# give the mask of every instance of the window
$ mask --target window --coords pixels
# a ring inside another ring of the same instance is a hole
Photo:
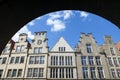
[[[98,68],[98,74],[100,79],[103,79],[104,78],[103,69],[102,67],[98,67],[97,70]]]
[[[59,65],[61,65],[61,60],[62,60],[61,56],[59,56]]]
[[[6,53],[8,49],[8,47],[5,47],[3,51],[3,53]]]
[[[44,64],[45,57],[44,56],[40,56],[40,64]]]
[[[19,57],[16,57],[15,63],[19,63]],[[13,59],[13,61],[14,61],[14,60]]]
[[[59,59],[59,65],[64,65],[64,56],[60,56]]]
[[[3,70],[0,69],[0,79],[2,76]]]
[[[34,53],[38,53],[38,48],[36,46],[34,49]]]
[[[92,80],[93,79],[95,79],[96,78],[95,67],[91,67],[90,70]]]
[[[24,50],[24,45],[21,45],[20,53],[21,52],[25,51]]]
[[[0,56],[0,65],[2,62],[2,58]]]
[[[42,47],[35,47],[34,49],[34,53],[41,53],[42,51]]]
[[[21,56],[21,58],[20,63],[24,63],[24,56]]]
[[[120,56],[118,59],[120,65]]]
[[[8,68],[7,77],[11,77],[12,71],[13,70],[9,69]]]
[[[92,48],[91,44],[86,44],[87,52],[88,53],[92,53]]]
[[[28,68],[27,77],[32,77],[32,68]]]
[[[42,44],[42,40],[38,40],[37,44],[39,45]]]
[[[50,78],[54,77],[53,76],[53,70],[54,69],[50,68]]]
[[[20,52],[20,46],[17,46],[16,48],[16,52]]]
[[[39,64],[40,59],[39,56],[35,56],[35,64]]]
[[[14,63],[14,61],[15,57],[11,57],[10,64]]]
[[[86,56],[81,56],[81,59],[82,65],[86,65]]]
[[[22,75],[22,69],[18,69],[18,72],[17,77],[21,77]]]
[[[97,65],[101,65],[101,61],[100,56],[96,56],[95,59],[96,57],[96,63]]]
[[[53,65],[55,65],[55,56],[53,56]]]
[[[113,59],[115,65],[118,66],[117,60],[115,56]]]
[[[59,71],[59,78],[64,78],[64,68],[60,68]]]
[[[56,56],[56,65],[58,65],[58,56]]]
[[[43,77],[44,69],[45,68],[39,68],[39,77]]]
[[[120,79],[120,69],[117,69],[117,74]]]
[[[5,64],[7,59],[5,56],[2,61],[2,64]]]
[[[88,56],[88,61],[89,59],[88,63],[89,61],[89,65],[94,65],[94,63],[93,56]]]
[[[34,64],[34,56],[30,56],[29,63],[30,64]]]
[[[62,58],[62,65],[64,65],[64,56],[60,57]]]
[[[39,47],[39,53],[43,52],[42,51],[42,47]]]
[[[16,75],[17,69],[13,69],[12,77],[16,77]]]
[[[33,77],[38,77],[38,68],[34,68],[33,75]]]
[[[65,56],[65,59],[66,63],[65,61],[66,65],[72,65],[72,56]]]
[[[115,70],[113,69],[111,69],[112,77],[115,78],[116,78]]]
[[[84,79],[88,78],[88,68],[87,67],[83,67],[82,69],[83,73],[83,78],[86,78]]]
[[[64,47],[58,47],[58,51],[61,52],[65,52],[66,50],[66,48]]]
[[[53,65],[53,56],[51,56],[51,65]]]
[[[73,78],[73,68],[66,68],[66,78]]]
[[[112,48],[110,48],[111,55],[112,53],[114,56],[115,52],[114,54],[114,49]]]
[[[108,61],[110,66],[114,66],[113,65],[111,57],[108,57]]]
[[[68,65],[72,65],[72,56],[68,56]]]

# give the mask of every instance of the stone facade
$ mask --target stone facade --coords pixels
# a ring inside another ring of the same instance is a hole
[[[60,37],[60,38],[52,48],[50,51],[48,45],[47,32],[45,31],[41,31],[43,32],[35,32],[34,34],[34,38],[30,44],[28,40],[27,39],[27,34],[23,33],[19,35],[18,43],[13,41],[14,40],[10,40],[3,51],[2,52],[0,56],[0,78],[3,80],[9,80],[7,79],[14,80],[32,80],[36,79],[43,80],[69,80],[88,79],[120,79],[120,43],[115,44],[112,40],[111,36],[105,36],[104,39],[105,43],[101,46],[98,46],[98,45],[91,33],[85,34],[86,33],[81,33],[80,39],[78,43],[75,47],[75,49],[72,49],[71,47],[63,37]]]

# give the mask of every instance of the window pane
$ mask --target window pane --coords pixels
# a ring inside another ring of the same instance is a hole
[[[3,64],[5,64],[7,59],[8,58],[4,57],[2,63]]]
[[[101,61],[100,56],[96,56],[95,59],[96,57],[96,63],[97,65],[101,65]]]
[[[16,48],[16,52],[20,52],[20,46],[17,46]]]
[[[94,65],[94,63],[93,56],[88,56],[89,64],[90,65]]]
[[[110,66],[114,66],[113,65],[111,57],[108,57],[108,61]]]
[[[19,68],[17,77],[21,77],[22,75],[22,69],[20,69]]]
[[[2,76],[3,70],[0,70],[0,79]]]
[[[32,68],[28,68],[27,77],[32,77],[32,71],[33,69]]]
[[[98,67],[98,74],[100,79],[103,78],[104,78],[103,69],[102,67]]]
[[[111,69],[112,77],[115,78],[116,78],[115,70],[113,69]]]
[[[92,53],[92,51],[91,44],[86,44],[87,52],[88,53]]]
[[[36,46],[34,49],[34,53],[38,53],[38,48]]]
[[[86,65],[86,56],[81,56],[81,59],[82,65]]]
[[[43,52],[42,51],[42,47],[39,47],[39,53]]]
[[[62,65],[64,65],[64,56],[62,56]]]
[[[39,68],[39,77],[43,77],[44,68]]]
[[[40,56],[40,64],[44,64],[44,59],[45,57],[44,56]]]
[[[16,57],[15,63],[19,63],[19,57]]]
[[[96,78],[95,67],[91,67],[90,70],[92,80],[93,79],[95,79]]]
[[[11,77],[12,71],[10,68],[7,73],[7,77]]]
[[[120,69],[117,69],[117,74],[120,79]]]
[[[22,45],[21,48],[20,52],[23,52],[24,50],[24,45]]]
[[[40,60],[38,59],[40,59],[39,56],[35,56],[35,64],[38,64]]]
[[[115,54],[114,51],[113,47],[112,49],[111,47],[110,50],[111,54]]]
[[[6,53],[8,49],[8,47],[5,47],[3,51],[3,53]]]
[[[24,63],[24,56],[21,56],[21,58],[20,63]]]
[[[34,68],[33,75],[33,77],[38,77],[38,68]]]
[[[35,60],[34,56],[30,56],[29,63],[30,64],[34,64],[34,58]]]
[[[2,62],[2,58],[0,56],[0,65]]]
[[[17,71],[18,70],[14,69],[12,75],[12,77],[16,77],[16,73]]]
[[[117,60],[115,56],[113,59],[115,65],[118,66]]]
[[[83,73],[83,78],[86,78],[84,79],[88,78],[88,68],[87,67],[83,67],[82,69]]]

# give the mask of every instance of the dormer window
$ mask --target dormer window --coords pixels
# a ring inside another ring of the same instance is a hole
[[[65,52],[66,50],[66,48],[64,47],[59,47],[59,52]]]

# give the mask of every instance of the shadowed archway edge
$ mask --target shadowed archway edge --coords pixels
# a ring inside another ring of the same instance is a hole
[[[86,11],[95,14],[104,18],[110,21],[117,26],[120,27],[120,4],[119,0],[116,1],[112,0],[64,0],[66,1],[58,0],[60,1],[56,0],[23,0],[0,0],[0,33],[1,37],[0,42],[0,51],[2,52],[3,49],[7,43],[16,32],[22,27],[30,21],[38,17],[51,12],[63,10],[75,10]]]

